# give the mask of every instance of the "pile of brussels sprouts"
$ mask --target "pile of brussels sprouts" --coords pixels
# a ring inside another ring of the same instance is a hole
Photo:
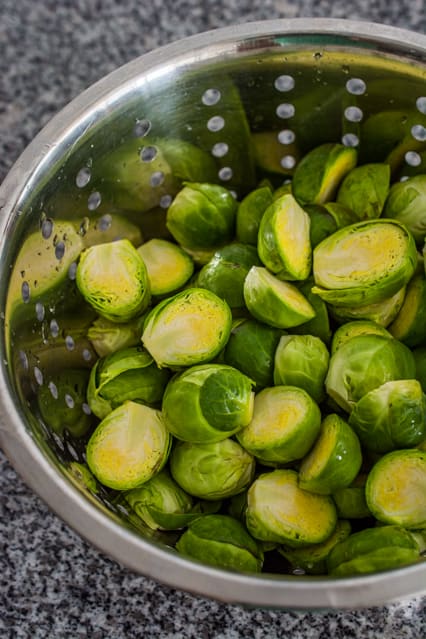
[[[291,181],[276,189],[266,180],[239,202],[226,187],[206,182],[185,182],[167,211],[168,240],[159,236],[138,245],[126,238],[85,247],[78,257],[76,287],[98,315],[87,334],[99,357],[85,378],[66,370],[55,378],[56,388],[72,389],[75,421],[67,426],[74,436],[87,437],[86,464],[78,470],[93,491],[98,483],[117,493],[134,518],[153,530],[176,531],[176,551],[211,565],[239,571],[261,571],[266,558],[281,555],[289,573],[346,576],[402,566],[423,560],[426,544],[426,283],[425,274],[426,174],[391,184],[390,167],[384,163],[357,164],[357,150],[332,142],[313,149],[299,161]],[[39,388],[39,409],[46,422],[59,429],[47,388]],[[92,414],[81,410],[87,401]]]

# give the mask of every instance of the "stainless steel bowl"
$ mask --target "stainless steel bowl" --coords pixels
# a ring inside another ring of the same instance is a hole
[[[229,78],[239,87],[252,130],[292,130],[306,149],[321,142],[345,138],[347,144],[357,144],[359,116],[391,108],[426,114],[426,36],[374,24],[322,19],[299,19],[252,23],[201,34],[151,52],[113,72],[74,100],[41,131],[13,167],[0,190],[1,229],[0,262],[1,335],[0,432],[2,445],[18,472],[55,512],[92,543],[124,565],[174,587],[228,602],[271,608],[317,608],[370,606],[426,591],[426,563],[370,575],[340,579],[273,574],[251,575],[214,569],[178,556],[159,535],[143,536],[130,525],[125,514],[105,497],[93,496],[68,470],[67,462],[79,456],[78,444],[55,437],[46,429],[34,407],[34,394],[49,370],[58,365],[71,365],[80,358],[90,362],[90,343],[76,345],[72,331],[78,321],[69,302],[68,277],[48,304],[33,304],[30,290],[38,285],[30,278],[40,259],[51,259],[53,270],[62,258],[61,237],[52,243],[55,258],[36,254],[26,273],[13,273],[21,283],[21,312],[11,319],[9,283],[20,246],[34,229],[44,233],[56,219],[66,217],[85,224],[94,214],[114,215],[114,203],[103,196],[101,176],[92,181],[87,178],[96,173],[97,159],[134,134],[142,139],[149,127],[154,135],[193,139],[206,126],[212,139],[228,145],[231,153],[217,157],[218,181],[224,181],[240,195],[245,186],[237,144],[225,125],[235,117],[231,106],[219,98],[226,94]],[[151,180],[153,202],[165,208],[173,195]],[[418,162],[418,141],[414,137],[405,150],[407,163]],[[357,106],[356,117],[348,117],[347,107]],[[283,158],[292,153],[283,146]]]

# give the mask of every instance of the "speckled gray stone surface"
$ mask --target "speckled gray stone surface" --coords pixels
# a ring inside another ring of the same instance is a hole
[[[139,637],[169,639],[271,639],[285,637],[296,639],[346,639],[426,639],[426,599],[418,598],[382,607],[361,611],[320,614],[248,610],[207,600],[167,588],[125,569],[90,546],[64,524],[23,484],[0,452],[0,638],[5,639],[131,639]],[[382,22],[423,32],[426,28],[425,0],[335,0],[301,0],[264,0],[255,4],[248,0],[150,0],[124,0],[119,3],[114,0],[0,0],[0,181],[29,141],[50,117],[83,89],[119,65],[157,46],[197,32],[234,23],[269,18],[310,16],[341,17]]]

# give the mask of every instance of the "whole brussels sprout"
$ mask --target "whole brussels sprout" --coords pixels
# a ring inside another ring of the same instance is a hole
[[[386,202],[384,210],[384,216],[388,218],[393,218],[405,225],[412,234],[417,243],[423,244],[426,232],[426,175],[418,175],[401,182],[396,182],[391,187]]]
[[[339,188],[337,196],[337,202],[354,212],[360,220],[380,218],[389,190],[391,172],[389,164],[381,163],[371,163],[362,165],[354,168],[347,174]]]
[[[246,195],[239,204],[236,215],[236,237],[239,242],[257,246],[257,240],[259,227],[261,219],[266,209],[272,202],[273,198],[270,186],[261,186]]]
[[[392,335],[382,326],[371,320],[353,320],[343,324],[336,329],[333,335],[331,346],[331,354],[333,355],[341,346],[354,337],[361,335],[380,335],[385,337],[392,338]]]

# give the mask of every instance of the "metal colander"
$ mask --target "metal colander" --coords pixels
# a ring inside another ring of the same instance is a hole
[[[59,437],[44,424],[34,401],[40,387],[46,386],[61,408],[73,409],[72,393],[59,398],[53,377],[61,369],[91,367],[97,357],[85,333],[94,316],[82,304],[74,282],[78,248],[73,243],[70,229],[77,229],[82,241],[100,242],[122,236],[124,230],[145,236],[163,235],[166,211],[183,181],[192,175],[184,158],[176,165],[166,143],[180,139],[207,152],[215,181],[228,187],[239,200],[266,174],[278,185],[288,180],[301,155],[322,142],[338,142],[359,148],[360,157],[381,162],[391,149],[399,180],[417,170],[426,161],[421,151],[426,148],[426,37],[378,25],[345,21],[300,19],[248,24],[202,34],[159,49],[124,66],[86,91],[51,121],[18,160],[0,190],[1,228],[1,411],[0,440],[17,470],[63,519],[105,552],[135,570],[173,586],[227,601],[257,606],[298,608],[355,607],[376,604],[426,590],[426,563],[367,576],[339,579],[276,574],[249,575],[214,569],[176,555],[167,536],[135,528],[112,492],[92,493],[72,470],[71,461],[84,461],[84,445],[68,436]],[[371,145],[364,132],[371,117],[384,111],[395,111],[408,132],[396,148],[391,129],[383,147]],[[132,171],[132,163],[138,163],[138,178],[130,195],[121,188],[123,172]],[[21,249],[31,235],[36,238],[33,249],[23,258]],[[120,149],[134,149],[130,164],[122,163]],[[46,280],[56,283],[46,288]]]

